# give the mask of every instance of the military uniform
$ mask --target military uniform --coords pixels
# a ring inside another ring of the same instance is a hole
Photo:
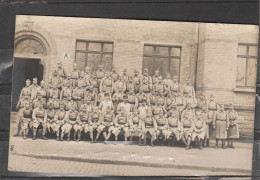
[[[142,133],[143,131],[142,139],[144,139],[146,145],[146,141],[147,133],[151,136],[151,144],[153,147],[153,141],[156,140],[157,124],[154,118],[148,113],[147,112],[146,116],[143,121],[142,126]]]
[[[175,96],[177,96],[179,91],[181,90],[180,84],[177,82],[173,82],[171,86],[171,90]]]
[[[126,84],[126,91],[128,92],[133,91],[134,93],[136,89],[135,86],[134,82],[131,80],[132,81],[128,80],[130,81]]]
[[[71,73],[72,85],[74,87],[78,86],[77,85],[78,80],[80,76],[79,71],[77,69],[73,69]]]
[[[114,91],[117,92],[122,91],[120,92],[125,92],[126,90],[126,84],[124,80],[120,79],[119,79],[115,82],[115,86]]]
[[[98,69],[96,72],[97,82],[98,80],[98,87],[100,84],[101,80],[105,77],[105,73],[104,70],[102,70]]]
[[[85,104],[86,102],[86,100],[85,99],[90,98],[91,104],[95,106],[97,105],[97,94],[93,91],[86,91],[85,93],[84,102]]]
[[[79,109],[84,102],[85,92],[85,91],[82,87],[78,87],[74,89],[72,93],[72,98],[77,104],[77,108]]]
[[[71,108],[73,106],[77,108],[77,103],[71,99],[66,101],[65,102],[65,111],[69,111]]]
[[[98,126],[101,124],[102,120],[102,114],[100,110],[99,111],[98,107],[94,107],[94,109],[89,115],[88,124],[89,122],[89,132],[91,140],[92,143],[93,141],[93,139],[95,143],[96,141],[99,137],[101,132],[99,128],[98,130]],[[94,140],[94,130],[97,130],[97,134],[95,140]]]
[[[47,106],[47,105],[46,101],[42,98],[41,98],[37,97],[39,98],[33,100],[32,105],[33,109],[37,108],[37,106],[38,108],[40,104],[43,104],[43,107],[46,108]]]
[[[75,106],[73,106],[74,108],[73,108],[68,111],[67,112],[65,116],[65,124],[63,125],[62,132],[63,130],[64,134],[67,134],[67,139],[69,142],[70,138],[70,134],[71,130],[76,123],[77,115],[78,115],[78,111],[75,109]],[[75,140],[75,135],[74,138]]]
[[[179,112],[175,109],[171,109],[173,110],[169,111],[170,116],[167,119],[168,129],[166,135],[166,139],[168,139],[172,136],[174,136],[178,142],[180,139],[180,131],[181,133],[180,124],[180,116]]]
[[[134,91],[131,92],[133,93],[129,93],[128,96],[128,103],[131,104],[131,108],[134,109],[132,108],[137,108],[138,106],[138,100],[134,93]]]
[[[140,76],[136,73],[135,73],[133,77],[133,81],[135,89],[135,93],[138,93],[140,88],[141,82]]]
[[[54,99],[49,99],[49,100],[47,104],[48,108],[50,104],[52,104],[54,109],[54,110],[58,110],[60,107],[60,100],[56,98],[52,98]]]
[[[65,125],[65,118],[66,112],[65,110],[61,108],[62,109],[59,109],[56,113],[54,118],[56,123],[55,130],[57,138],[57,140],[63,140],[64,133],[63,128],[64,123]],[[59,139],[59,137],[60,131],[61,129],[61,135]]]
[[[39,86],[41,87],[38,87],[36,95],[36,96],[35,100],[36,99],[38,98],[36,97],[40,95],[42,97],[43,101],[47,102],[47,89],[46,88]]]
[[[197,138],[199,139],[197,140],[202,140],[204,141],[206,134],[206,122],[201,118],[195,118],[194,123],[194,127],[192,135],[192,141],[193,141]]]
[[[56,132],[56,122],[54,116],[55,118],[55,110],[53,109],[47,109],[45,112],[45,117],[44,117],[46,121],[46,125],[49,133],[51,133],[51,129],[53,132]]]
[[[182,95],[185,97],[187,97],[190,92],[192,96],[195,97],[195,92],[194,87],[190,84],[185,84],[184,86],[183,84],[182,91]]]
[[[164,142],[166,140],[167,132],[167,126],[168,128],[167,119],[162,115],[164,114],[158,114],[160,115],[155,115],[154,118],[156,121],[157,125],[157,129],[156,133],[157,139],[161,136],[163,136],[164,140],[163,138]]]
[[[228,137],[230,139],[235,139],[239,138],[239,125],[237,121],[238,121],[238,113],[234,110],[229,110],[228,112],[229,122]]]
[[[103,114],[103,118],[101,123],[98,127],[98,131],[101,132],[103,132],[103,135],[106,143],[110,138],[111,134],[114,129],[114,122],[113,124],[114,116],[114,112],[111,110],[107,110],[111,108],[107,108],[105,113]]]
[[[72,96],[72,89],[70,87],[66,87],[66,86],[62,88],[60,95],[60,100],[67,100],[68,96]]]
[[[194,127],[194,121],[195,117],[194,112],[192,109],[187,109],[182,112],[180,125],[181,133],[180,135],[183,141],[187,146],[186,149],[189,149],[190,147],[190,142],[191,140]]]
[[[57,96],[58,99],[60,96],[60,90],[56,88],[50,88],[48,92],[48,99],[51,99],[55,96]]]
[[[118,135],[122,132],[124,136],[125,140],[126,143],[128,136],[129,138],[129,122],[128,115],[125,113],[121,112],[115,117],[114,121],[114,125],[115,127],[112,132],[115,136],[115,140],[117,141],[118,139]]]
[[[114,82],[116,82],[118,80],[119,76],[120,75],[116,72],[114,70],[111,74],[111,76]]]
[[[138,136],[140,138],[142,134],[141,127],[142,129],[142,123],[141,123],[142,121],[139,116],[138,113],[138,111],[135,111],[131,113],[130,118],[130,133],[131,141],[133,136]]]
[[[49,86],[50,88],[57,87],[59,89],[62,85],[62,79],[59,77],[55,75],[56,76],[51,77],[49,82]]]
[[[110,107],[112,110],[113,108],[113,102],[110,100],[104,100],[100,103],[99,108],[99,110],[100,108],[103,114],[105,113],[107,108]]]
[[[226,111],[218,111],[214,114],[213,119],[213,126],[215,126],[216,137],[214,138],[223,140],[227,139],[227,129],[229,126],[229,117]]]
[[[16,108],[19,109],[21,108],[21,104],[22,102],[21,101],[25,99],[31,100],[32,98],[32,90],[29,86],[25,86],[27,87],[22,88],[22,90],[20,94],[19,100],[17,104]]]
[[[36,139],[36,133],[39,126],[41,125],[43,129],[42,131],[42,135],[44,139],[46,139],[45,137],[47,125],[46,127],[46,119],[44,118],[45,114],[45,111],[47,111],[43,108],[38,107],[34,109],[33,112],[32,116],[33,120],[33,130],[34,138],[32,139]]]
[[[89,132],[89,127],[88,123],[89,113],[91,113],[87,111],[87,108],[86,111],[81,111],[78,113],[77,120],[77,125],[76,123],[74,128],[75,130],[80,132],[83,131],[86,133]],[[80,134],[78,135],[80,136]],[[80,139],[80,137],[78,138]]]
[[[103,89],[105,86],[106,88],[106,92],[112,93],[113,92],[113,88],[114,84],[113,79],[110,77],[106,77],[102,78],[102,79],[100,83],[100,88],[99,89],[101,93]]]
[[[30,127],[31,129],[32,127],[32,110],[29,106],[27,107],[23,107],[19,112],[19,119],[21,130],[22,134],[23,132],[23,137],[26,138],[27,138],[28,132]]]
[[[182,95],[179,94],[179,96],[178,94],[176,98],[175,96],[175,101],[176,107],[179,112],[179,113],[183,113],[182,112],[186,107],[186,102],[184,98],[183,99]]]

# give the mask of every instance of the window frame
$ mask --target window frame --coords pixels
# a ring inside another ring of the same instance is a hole
[[[153,62],[151,63],[154,63],[156,59],[154,58],[167,58],[168,60],[168,67],[167,72],[170,72],[171,74],[170,69],[171,59],[178,59],[179,61],[179,69],[178,80],[180,80],[181,66],[182,49],[182,46],[180,45],[170,45],[160,44],[156,44],[144,43],[143,50],[143,56],[142,69],[142,73],[144,70],[144,57],[151,57],[153,58]],[[157,55],[156,52],[156,48],[158,48],[159,47],[167,47],[168,49],[168,56],[162,55]],[[145,46],[152,46],[153,48],[153,55],[149,55],[145,54],[144,50]],[[179,48],[180,50],[180,56],[172,56],[171,54],[172,48]]]
[[[238,46],[246,46],[246,55],[239,55],[238,51],[237,51],[237,61],[238,61],[242,59],[238,59],[239,58],[243,58],[244,61],[246,61],[245,77],[245,81],[244,86],[238,85],[237,84],[237,73],[236,76],[236,88],[247,89],[251,89],[256,87],[247,85],[248,77],[248,73],[249,69],[248,68],[249,64],[249,60],[252,59],[256,59],[256,61],[258,60],[258,56],[250,56],[249,54],[249,50],[250,46],[255,46],[258,50],[258,48],[257,44],[253,43],[238,43],[237,49],[240,47]],[[238,64],[237,67],[238,69]]]
[[[74,63],[76,63],[76,60],[77,52],[81,53],[85,53],[84,70],[87,64],[88,58],[88,54],[99,54],[100,56],[100,64],[103,64],[103,58],[105,54],[109,54],[112,55],[111,71],[113,67],[114,50],[114,42],[112,41],[93,40],[88,40],[76,39],[75,46],[75,56]],[[89,48],[89,44],[91,43],[100,43],[101,45],[101,51],[90,51],[88,50]],[[86,50],[78,50],[77,47],[77,43],[80,42],[87,44],[86,45]],[[112,46],[112,51],[110,52],[104,52],[104,44],[111,44]]]

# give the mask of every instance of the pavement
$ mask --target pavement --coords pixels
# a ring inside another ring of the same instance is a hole
[[[154,146],[156,147],[147,146],[129,145],[127,146],[120,142],[116,145],[99,143],[91,144],[87,141],[76,142],[72,141],[68,142],[64,141],[62,142],[52,139],[46,140],[38,139],[34,141],[30,139],[25,140],[20,137],[16,137],[10,136],[9,159],[9,171],[15,171],[38,172],[67,173],[77,174],[100,175],[141,176],[163,175],[168,176],[183,175],[187,176],[224,175],[233,176],[231,175],[250,176],[252,167],[252,143],[236,142],[236,149],[215,149],[211,147],[201,150],[194,148],[190,150],[186,150],[182,147]]]

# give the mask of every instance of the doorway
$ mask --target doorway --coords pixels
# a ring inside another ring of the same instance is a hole
[[[19,100],[19,97],[22,89],[25,85],[27,79],[30,79],[32,83],[32,79],[35,77],[37,77],[38,81],[38,85],[43,78],[44,66],[40,63],[40,59],[22,58],[14,58],[13,70],[12,89],[12,110],[14,111],[16,110],[16,106]]]

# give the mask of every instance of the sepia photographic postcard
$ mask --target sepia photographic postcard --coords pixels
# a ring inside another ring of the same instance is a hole
[[[61,174],[65,175],[100,176],[250,176],[252,172],[253,143],[258,49],[258,26],[254,25],[188,22],[85,18],[17,15],[16,20],[14,43],[12,94],[8,167],[9,171]]]

